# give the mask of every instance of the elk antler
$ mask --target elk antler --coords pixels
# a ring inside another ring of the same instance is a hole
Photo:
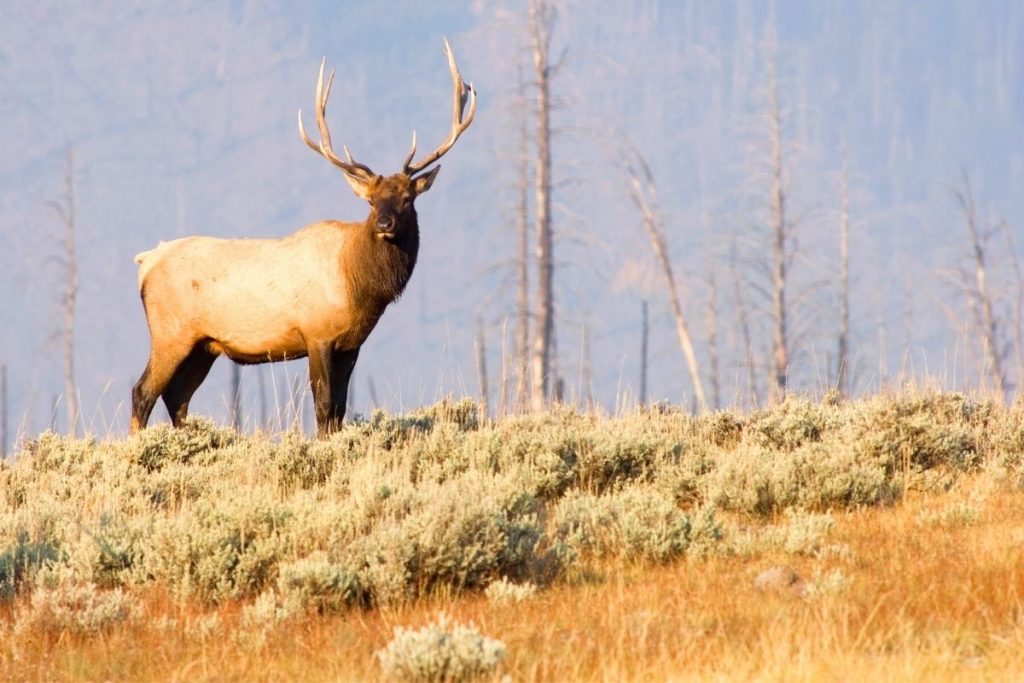
[[[452,127],[448,137],[442,145],[421,160],[415,163],[411,163],[416,151],[416,136],[414,131],[411,148],[403,164],[403,173],[410,177],[422,171],[445,154],[472,122],[475,113],[476,95],[472,85],[466,86],[460,74],[449,43],[445,37],[444,47],[448,60],[453,82],[453,104]],[[463,121],[463,113],[467,100],[468,95],[469,109],[468,115]]]
[[[324,71],[326,58],[322,58],[316,88],[316,117],[321,139],[318,145],[309,138],[304,129],[301,108],[298,113],[298,126],[301,139],[312,149],[323,156],[333,164],[351,176],[365,180],[371,178],[375,175],[369,167],[354,160],[347,147],[343,145],[343,149],[348,160],[347,162],[338,157],[333,150],[330,134],[325,117],[327,100],[329,96],[334,79],[333,69],[325,89],[324,84]]]

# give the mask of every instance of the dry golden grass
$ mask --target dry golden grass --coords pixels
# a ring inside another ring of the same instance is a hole
[[[450,599],[438,596],[396,609],[353,610],[331,618],[301,617],[274,628],[262,644],[240,640],[241,605],[231,603],[212,610],[186,606],[153,589],[143,596],[146,617],[142,621],[88,637],[14,632],[12,614],[26,603],[22,597],[5,607],[0,656],[0,680],[222,681],[373,681],[384,676],[374,654],[390,640],[393,626],[420,626],[443,610],[461,622],[474,621],[482,633],[505,642],[508,652],[495,677],[518,681],[853,680],[1022,680],[1024,671],[1024,494],[980,476],[964,480],[952,492],[908,497],[896,507],[837,513],[829,543],[846,550],[815,556],[764,554],[684,560],[658,567],[615,562],[593,565],[588,573],[546,588],[522,603],[491,603],[478,593]],[[774,564],[787,564],[805,579],[835,568],[852,581],[846,590],[814,597],[760,593],[752,587],[756,573]],[[219,621],[204,639],[195,623],[212,615]],[[970,504],[971,515],[941,514]]]

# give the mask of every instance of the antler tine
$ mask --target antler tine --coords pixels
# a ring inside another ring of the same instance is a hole
[[[403,165],[404,170],[408,171],[410,167],[410,163],[415,155],[417,144],[416,132],[414,129],[412,136],[412,141],[409,152],[404,160]]]
[[[403,172],[410,176],[423,171],[426,167],[435,162],[451,148],[459,137],[468,127],[472,122],[475,114],[476,100],[476,93],[471,84],[467,87],[462,78],[457,66],[455,58],[447,38],[444,38],[444,47],[453,81],[453,103],[452,126],[448,137],[442,145],[421,160],[415,163],[410,163],[415,150],[415,143],[404,165]],[[468,98],[469,112],[465,119],[462,118]]]
[[[324,83],[324,73],[326,58],[322,58],[316,86],[316,119],[321,138],[319,143],[313,142],[306,133],[304,129],[301,108],[298,113],[298,125],[300,137],[306,145],[323,156],[334,165],[351,175],[364,178],[368,178],[375,175],[371,169],[365,165],[354,161],[346,146],[345,152],[349,162],[344,161],[334,153],[329,129],[326,120],[326,103],[333,85],[334,75],[333,69],[325,88]]]

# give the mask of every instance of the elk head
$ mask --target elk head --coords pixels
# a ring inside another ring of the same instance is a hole
[[[377,175],[367,166],[354,160],[348,147],[343,145],[345,159],[340,158],[333,150],[330,133],[326,121],[326,105],[334,80],[334,71],[324,84],[325,59],[321,61],[316,88],[316,118],[321,140],[317,143],[310,139],[304,129],[301,108],[298,113],[298,128],[301,139],[311,148],[341,170],[355,194],[369,202],[371,210],[366,223],[380,239],[392,240],[403,235],[409,228],[415,226],[415,211],[413,203],[417,196],[429,190],[441,167],[427,168],[446,153],[471,123],[475,115],[476,95],[471,83],[467,88],[460,74],[451,47],[445,37],[444,46],[453,82],[453,102],[452,125],[448,138],[435,150],[417,162],[413,162],[417,144],[414,130],[411,145],[400,172],[390,176]],[[468,100],[469,106],[468,116],[462,117]]]

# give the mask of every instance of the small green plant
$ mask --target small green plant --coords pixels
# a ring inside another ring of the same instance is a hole
[[[981,513],[978,505],[970,500],[952,504],[939,509],[931,509],[923,511],[917,517],[919,523],[926,526],[934,526],[944,528],[950,528],[974,525],[978,520]]]
[[[825,572],[816,568],[811,578],[804,586],[804,596],[808,599],[813,600],[841,594],[848,591],[853,582],[852,578],[843,573],[841,569],[834,568]]]
[[[434,622],[416,630],[399,627],[394,628],[394,637],[377,655],[383,669],[387,675],[399,680],[417,683],[456,683],[476,679],[493,671],[507,652],[503,642],[482,635],[472,623],[465,625],[455,623],[444,613],[440,613]]]
[[[260,594],[253,603],[244,607],[242,612],[241,627],[234,635],[236,642],[249,648],[257,649],[265,645],[270,632],[303,612],[303,606],[296,600],[283,597],[273,590],[269,590]],[[200,639],[205,639],[203,630],[196,630]]]
[[[800,510],[786,510],[786,523],[778,529],[779,539],[785,552],[793,554],[814,555],[822,548],[824,541],[833,529],[835,524],[834,520],[830,514],[815,514]]]
[[[529,582],[518,584],[508,580],[505,576],[488,586],[484,592],[489,601],[500,603],[518,603],[533,597],[537,591],[537,586]]]

